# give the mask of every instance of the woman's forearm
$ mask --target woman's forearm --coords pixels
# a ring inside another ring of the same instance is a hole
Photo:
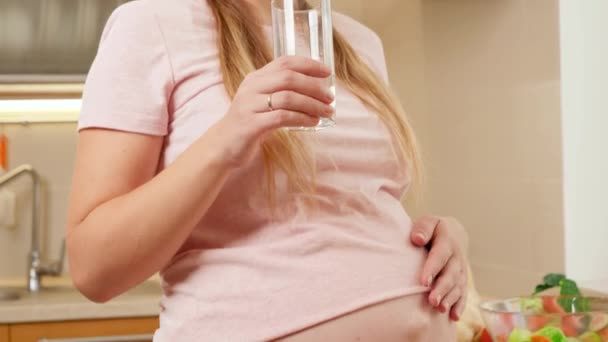
[[[149,181],[130,192],[110,200],[96,207],[75,227],[69,231],[68,240],[71,273],[75,283],[84,294],[93,300],[101,302],[108,300],[150,277],[168,263],[214,201],[230,172],[231,167],[222,161],[203,137],[182,154],[174,163]]]

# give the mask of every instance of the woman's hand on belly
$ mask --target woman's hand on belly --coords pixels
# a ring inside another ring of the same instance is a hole
[[[411,233],[411,240],[416,246],[428,248],[430,252],[423,268],[421,281],[423,285],[432,287],[429,297],[430,303],[442,312],[448,312],[452,320],[459,320],[465,308],[467,293],[467,274],[468,264],[466,258],[466,252],[468,244],[468,237],[464,228],[456,219],[433,216],[425,216],[415,221]]]

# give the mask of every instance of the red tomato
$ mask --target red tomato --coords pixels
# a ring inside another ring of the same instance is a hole
[[[561,326],[562,330],[567,337],[576,337],[586,330],[586,328],[584,320],[585,318],[581,316],[566,316],[561,319]]]
[[[544,311],[547,313],[565,313],[565,310],[561,307],[557,301],[557,297],[551,296],[545,296],[547,297],[542,297],[543,307]]]
[[[488,331],[484,328],[481,333],[480,336],[480,338],[478,342],[493,342],[493,341]]]
[[[608,327],[605,328],[597,332],[597,334],[601,337],[602,341],[608,341]]]

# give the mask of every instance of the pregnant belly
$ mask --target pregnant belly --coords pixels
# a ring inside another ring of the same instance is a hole
[[[428,291],[419,282],[419,272],[425,258],[425,250],[410,245],[405,234],[397,232],[392,238],[387,238],[379,225],[370,226],[375,228],[369,236],[355,233],[357,228],[342,229],[316,224],[285,228],[298,237],[267,244],[208,250],[193,250],[174,261],[163,273],[165,295],[162,301],[161,328],[158,336],[169,336],[155,341],[171,341],[170,336],[204,336],[208,341],[267,341],[341,317],[349,317],[353,312],[387,300]],[[402,305],[405,314],[408,308],[422,310],[424,306]],[[424,314],[421,323],[410,323],[415,326],[424,323]],[[400,315],[405,321],[410,314]],[[378,320],[370,319],[370,325]],[[385,314],[385,319],[393,314]],[[320,339],[331,341],[336,339]]]
[[[325,322],[304,330],[276,340],[276,342],[340,341],[381,342],[405,341],[409,342],[448,341],[456,341],[455,325],[449,321],[448,316],[431,307],[428,303],[426,294],[415,294],[387,301],[370,306]]]

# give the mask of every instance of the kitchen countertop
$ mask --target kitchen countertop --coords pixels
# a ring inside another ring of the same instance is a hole
[[[70,279],[66,277],[60,278],[45,278],[43,282],[43,290],[37,294],[31,294],[26,291],[24,285],[25,279],[0,280],[0,290],[17,290],[22,298],[12,301],[0,301],[0,325],[33,322],[41,322],[75,320],[105,319],[139,317],[156,317],[159,313],[159,302],[161,294],[159,279],[156,277],[149,280],[108,302],[103,304],[97,304],[90,301],[80,294],[73,286]],[[592,296],[606,296],[607,294],[585,289],[583,293]]]
[[[11,301],[0,301],[0,324],[12,324],[16,323],[100,319],[139,317],[153,317],[159,315],[159,303],[161,291],[158,280],[149,280],[112,300],[103,304],[97,304],[88,300],[73,287],[69,278],[45,278],[44,287],[39,294],[29,294],[24,287],[25,279],[13,280],[0,280],[0,290],[17,290],[22,298]]]

